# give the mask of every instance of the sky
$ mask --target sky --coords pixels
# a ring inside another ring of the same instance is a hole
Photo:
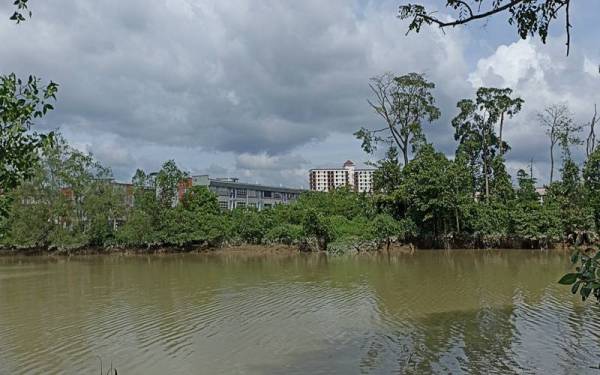
[[[600,14],[600,1],[580,0],[571,5],[571,55],[566,58],[564,23],[560,18],[555,24],[545,45],[537,39],[520,40],[504,14],[487,21],[444,31],[426,27],[419,33],[406,35],[407,23],[396,18],[401,1],[335,0],[229,0],[58,0],[31,2],[32,18],[18,25],[7,20],[13,9],[10,1],[3,1],[0,11],[0,41],[0,73],[32,74],[60,84],[56,109],[37,125],[43,130],[59,130],[75,148],[91,153],[123,181],[130,180],[137,167],[154,172],[165,161],[173,158],[184,171],[216,177],[233,176],[247,182],[300,187],[308,186],[308,168],[341,165],[349,158],[359,164],[377,159],[379,155],[366,155],[352,134],[361,127],[376,128],[383,124],[369,106],[369,78],[389,71],[398,75],[414,72],[423,73],[436,84],[434,94],[443,117],[425,127],[428,140],[450,157],[456,148],[450,121],[457,113],[456,101],[473,97],[478,86],[511,87],[525,102],[522,112],[505,123],[504,135],[512,150],[506,155],[510,173],[533,162],[535,177],[544,183],[549,175],[548,141],[535,116],[549,104],[568,103],[576,123],[583,124],[591,119],[594,103],[600,104],[600,30],[593,15]],[[444,1],[422,1],[439,7]],[[574,153],[580,160],[584,155],[581,148]]]

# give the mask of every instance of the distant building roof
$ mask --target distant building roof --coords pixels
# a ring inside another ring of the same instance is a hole
[[[335,170],[339,170],[343,171],[345,170],[344,168],[336,167],[321,167],[319,168],[313,168],[309,169],[309,172],[312,171]],[[376,169],[374,168],[354,168],[354,171],[373,171]]]
[[[301,193],[306,191],[305,189],[282,187],[271,186],[267,185],[255,184],[239,182],[237,178],[209,178],[208,181],[209,186],[224,187],[255,190],[268,191],[280,192],[291,193]]]
[[[319,171],[328,170],[344,170],[349,167],[355,167],[356,165],[354,162],[350,160],[346,160],[343,165],[342,167],[318,167],[309,169],[309,173],[311,171],[316,171],[321,170]],[[372,171],[376,168],[370,168],[366,167],[368,168],[354,168],[355,171]]]

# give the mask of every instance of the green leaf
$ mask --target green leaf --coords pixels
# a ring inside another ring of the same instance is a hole
[[[578,281],[574,284],[573,285],[571,289],[571,292],[574,294],[576,294],[578,290],[580,285],[581,285],[581,281]]]
[[[585,301],[589,296],[592,290],[593,289],[588,286],[584,286],[586,287],[581,288],[580,293],[582,297],[582,300]]]
[[[560,284],[566,285],[570,285],[576,282],[579,275],[578,273],[567,273],[569,274],[565,274],[558,282]]]

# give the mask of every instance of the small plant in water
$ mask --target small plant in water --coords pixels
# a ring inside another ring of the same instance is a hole
[[[584,301],[592,294],[600,303],[600,250],[589,248],[585,250],[577,249],[570,258],[573,265],[578,264],[575,269],[576,272],[565,274],[558,282],[564,285],[572,285],[571,290],[573,294],[579,293]]]

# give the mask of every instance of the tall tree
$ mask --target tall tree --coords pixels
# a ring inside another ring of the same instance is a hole
[[[550,183],[553,182],[555,159],[554,158],[554,152],[555,146],[563,144],[567,141],[570,133],[575,130],[575,127],[569,110],[566,104],[554,104],[545,108],[544,111],[537,114],[538,120],[540,124],[545,130],[550,142]]]
[[[586,155],[589,159],[589,157],[595,151],[596,147],[596,142],[595,127],[597,120],[597,107],[595,103],[594,105],[594,114],[589,124],[590,131],[588,136],[586,140]]]
[[[519,97],[512,98],[512,89],[508,88],[498,89],[500,88],[491,88],[481,87],[477,93],[477,102],[479,106],[484,108],[489,112],[494,114],[494,116],[498,116],[499,126],[499,130],[498,145],[501,156],[504,153],[508,146],[503,143],[503,130],[505,119],[506,117],[511,118],[521,110],[524,100]]]
[[[501,156],[504,151],[509,149],[508,144],[497,136],[495,130],[496,123],[503,129],[505,117],[510,117],[519,112],[523,103],[523,99],[510,97],[512,90],[480,87],[477,91],[475,99],[463,99],[457,103],[460,113],[452,120],[452,124],[455,129],[455,139],[459,141],[457,153],[465,156],[469,162],[476,180],[483,180],[477,183],[487,201],[490,196],[490,181],[494,174],[495,168],[500,173],[500,163],[503,167],[503,159],[495,160],[497,153]]]
[[[411,73],[397,77],[387,73],[371,79],[370,87],[375,97],[374,101],[368,100],[369,104],[386,123],[386,127],[374,130],[362,128],[353,134],[362,141],[362,148],[368,153],[372,153],[376,148],[376,144],[380,142],[396,145],[403,155],[404,165],[408,164],[410,151],[415,152],[419,145],[424,144],[425,138],[422,128],[423,122],[431,122],[440,118],[440,110],[436,107],[434,98],[431,91],[435,88],[435,84],[426,80],[423,74]]]
[[[522,39],[526,39],[529,35],[533,36],[537,34],[545,44],[548,35],[550,24],[557,19],[560,11],[564,9],[564,18],[566,33],[566,54],[569,55],[570,45],[570,6],[571,0],[496,0],[492,1],[476,0],[446,0],[446,8],[454,13],[452,17],[438,16],[437,12],[427,10],[424,5],[416,4],[401,5],[399,9],[399,19],[410,19],[409,31],[419,32],[423,25],[436,25],[441,28],[454,27],[478,20],[485,20],[496,14],[508,13],[508,24],[517,26],[517,33]]]

